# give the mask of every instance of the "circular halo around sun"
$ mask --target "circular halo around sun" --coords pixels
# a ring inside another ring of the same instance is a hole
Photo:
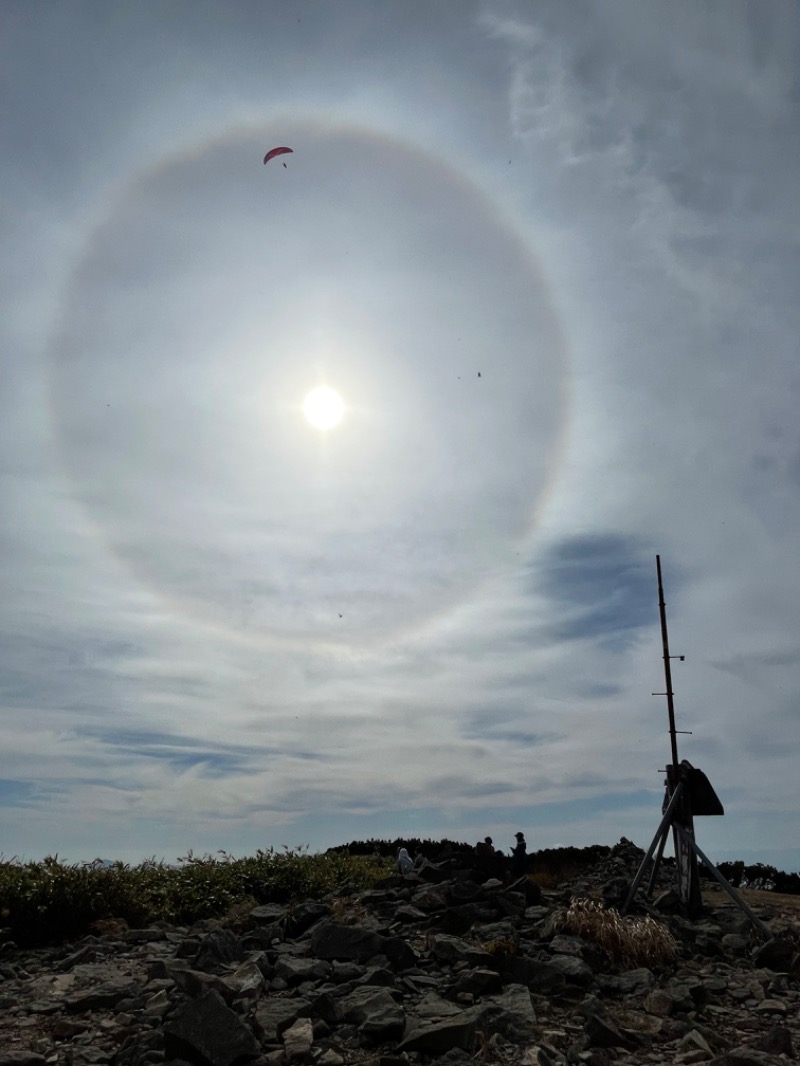
[[[338,392],[329,386],[318,386],[308,393],[303,403],[303,412],[310,425],[321,431],[326,431],[333,428],[340,423],[344,413],[344,403]]]
[[[132,576],[187,618],[248,639],[367,646],[413,630],[477,595],[483,584],[513,559],[547,498],[564,444],[568,382],[566,352],[549,289],[527,242],[485,190],[440,157],[378,131],[338,124],[299,122],[291,127],[308,163],[285,182],[262,164],[265,128],[238,128],[199,146],[169,154],[136,175],[101,210],[67,282],[48,350],[49,397],[55,446],[73,487],[104,543]],[[336,383],[348,431],[304,433],[303,399],[311,388]]]

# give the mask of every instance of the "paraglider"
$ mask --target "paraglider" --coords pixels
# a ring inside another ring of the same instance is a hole
[[[267,152],[263,161],[266,165],[270,160],[276,156],[287,153],[293,153],[293,149],[283,146],[279,147],[276,147]]]

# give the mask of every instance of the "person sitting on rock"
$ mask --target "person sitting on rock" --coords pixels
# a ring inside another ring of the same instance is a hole
[[[526,841],[522,832],[515,833],[516,844],[511,852],[511,867],[510,871],[512,879],[515,880],[526,875],[527,869],[527,856]]]
[[[401,847],[398,851],[396,860],[397,864],[398,872],[403,875],[411,873],[414,871],[414,864],[406,848]]]

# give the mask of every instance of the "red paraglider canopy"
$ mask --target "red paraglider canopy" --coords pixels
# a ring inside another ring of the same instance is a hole
[[[276,156],[287,153],[292,153],[293,149],[286,147],[276,147],[268,151],[263,160],[264,164],[267,164],[270,160]]]

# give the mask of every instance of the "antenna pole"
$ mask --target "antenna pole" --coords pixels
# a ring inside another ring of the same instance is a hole
[[[662,579],[660,555],[656,555],[659,598],[659,606],[666,687],[666,693],[668,709],[672,764],[677,770],[678,764],[678,757],[674,707],[669,648],[665,605]]]
[[[687,762],[679,764],[678,757],[673,697],[669,648],[660,556],[656,555],[666,693],[652,693],[667,696],[672,762],[666,769],[665,796],[662,808],[662,821],[631,885],[621,913],[626,914],[633,901],[646,869],[656,851],[647,892],[649,898],[654,886],[667,837],[671,827],[673,837],[678,893],[686,915],[690,918],[699,918],[703,908],[699,882],[698,858],[702,862],[733,900],[767,939],[771,937],[770,930],[745,904],[694,841],[693,815],[723,815],[723,807],[703,772]]]

